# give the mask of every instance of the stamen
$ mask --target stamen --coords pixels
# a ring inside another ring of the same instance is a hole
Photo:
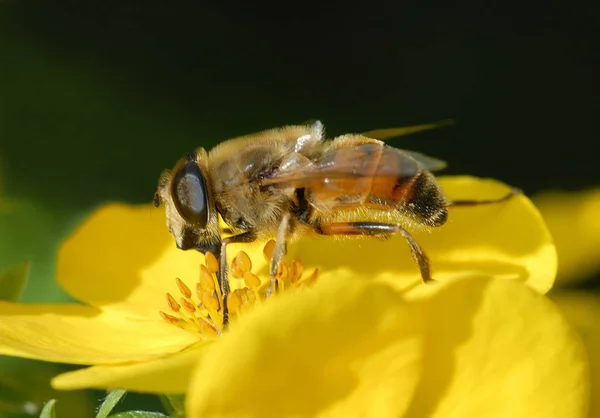
[[[242,298],[239,293],[240,288],[235,290],[228,295],[227,301],[227,305],[229,310],[230,315],[235,315],[239,314],[239,311],[243,303]]]
[[[199,284],[202,291],[210,293],[214,292],[215,288],[215,283],[211,273],[208,268],[201,264],[200,269],[200,273]]]
[[[243,273],[238,267],[235,263],[235,261],[234,259],[234,263],[232,263],[229,269],[229,276],[236,279],[239,279],[243,277]]]
[[[201,300],[201,296],[203,292],[201,285],[198,281],[196,284],[196,297],[200,300]],[[201,301],[200,304],[201,306]]]
[[[234,266],[238,269],[243,273],[250,272],[252,268],[252,263],[250,258],[244,251],[240,251],[233,260],[232,267]]]
[[[287,265],[283,262],[279,264],[278,269],[277,267],[276,278],[280,281],[281,281],[285,280],[288,276],[288,269]]]
[[[222,304],[223,296],[217,278],[217,273],[219,268],[219,264],[216,257],[210,252],[206,252],[205,257],[206,269],[209,273],[209,275],[212,280],[212,284],[213,294],[216,294],[217,300],[220,307]]]
[[[250,299],[248,296],[248,289],[246,288],[242,288],[240,289],[236,289],[236,293],[239,297],[241,301],[242,305],[247,306],[250,304]]]
[[[312,274],[302,282],[304,286],[309,286],[315,283],[318,276],[319,271],[318,268],[315,268]]]
[[[218,260],[217,259],[214,254],[210,252],[206,252],[205,255],[205,264],[209,271],[209,272],[214,274],[218,272],[219,266]]]
[[[201,299],[202,305],[208,310],[212,317],[213,316],[214,316],[219,309],[220,307],[219,301],[212,295],[208,293],[203,293]]]
[[[159,311],[160,316],[168,323],[174,325],[178,325],[179,321],[179,318],[176,317],[168,314],[162,311]]]
[[[261,286],[261,282],[258,276],[249,271],[247,271],[246,273],[245,271],[243,278],[245,283],[248,288],[253,289],[257,289]]]
[[[167,293],[166,295],[167,301],[168,306],[169,304],[170,309],[174,311],[175,312],[179,312],[181,308],[181,307],[170,293]]]
[[[200,323],[200,330],[201,334],[208,336],[210,338],[214,338],[218,336],[219,332],[215,327],[203,319]]]
[[[176,299],[171,293],[166,293],[167,305],[174,315],[159,310],[160,317],[167,323],[198,335],[202,338],[213,338],[220,334],[223,329],[223,296],[217,278],[217,273],[219,265],[217,258],[209,251],[205,255],[205,263],[200,265],[200,270],[198,280],[191,288],[182,280],[176,277],[175,282],[181,296]],[[266,302],[266,285],[270,281],[268,277],[261,278],[252,271],[253,265],[252,260],[245,251],[240,251],[235,256],[229,268],[229,277],[244,279],[239,282],[229,282],[232,289],[227,298],[227,305],[231,318],[235,318],[252,306]],[[277,269],[276,276],[278,291],[282,292],[288,288],[295,290],[312,285],[317,280],[318,270],[314,270],[310,276],[303,278],[304,268],[302,263],[298,260],[294,260],[289,263],[281,262]],[[271,240],[264,245],[263,255],[270,265],[276,242]]]
[[[263,255],[265,259],[268,263],[270,263],[273,257],[274,252],[275,248],[275,244],[276,244],[274,240],[269,240],[265,245],[263,249]]]
[[[252,289],[244,288],[245,291],[242,299],[245,305],[252,305],[257,301],[261,302],[259,294],[256,290],[252,292]]]
[[[197,308],[193,305],[190,301],[183,298],[180,298],[180,302],[184,309],[190,313],[195,313]]]
[[[288,269],[287,265],[283,262],[281,262],[278,267],[277,269],[276,276],[276,282],[278,289],[279,292],[283,292],[285,290],[285,286],[284,281],[287,279],[288,275]]]
[[[192,294],[192,293],[188,286],[182,281],[178,278],[176,278],[176,283],[180,291],[186,298],[190,298]]]
[[[289,279],[292,284],[296,283],[301,277],[303,272],[303,267],[302,263],[298,260],[293,260],[290,265],[289,272]]]

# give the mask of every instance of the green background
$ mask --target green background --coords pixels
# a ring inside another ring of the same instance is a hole
[[[455,118],[457,125],[393,141],[393,145],[418,150],[449,161],[448,172],[494,177],[524,189],[529,194],[549,188],[577,189],[597,184],[597,68],[592,52],[593,11],[554,3],[542,6],[533,2],[498,5],[467,1],[450,7],[431,2],[373,2],[353,5],[341,2],[289,3],[290,12],[261,2],[217,2],[87,1],[0,1],[0,212],[0,269],[27,260],[32,261],[31,280],[22,300],[37,302],[65,300],[66,296],[53,282],[54,260],[59,243],[93,207],[110,200],[150,202],[160,171],[197,146],[209,147],[226,138],[319,117],[331,135]],[[0,398],[17,399],[8,382],[14,369],[21,370],[24,363],[3,359],[0,377]],[[102,395],[95,391],[86,399],[60,401],[57,411],[79,402],[83,410]],[[42,382],[49,372],[37,363],[30,374]],[[127,405],[143,405],[148,399],[130,395]]]

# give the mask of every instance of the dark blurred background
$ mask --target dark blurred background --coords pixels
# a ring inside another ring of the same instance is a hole
[[[449,161],[448,173],[464,173],[497,178],[524,189],[529,194],[549,188],[577,189],[600,184],[596,151],[598,139],[598,86],[597,7],[565,2],[448,2],[444,5],[429,1],[311,2],[190,2],[91,0],[18,1],[2,0],[0,4],[0,191],[18,203],[20,209],[0,215],[0,268],[25,260],[33,260],[32,281],[23,299],[31,301],[61,300],[64,296],[52,281],[56,245],[90,209],[107,200],[150,202],[160,171],[197,146],[209,147],[226,138],[319,117],[331,135],[430,122],[451,117],[455,125],[396,140],[392,144],[424,152]]]

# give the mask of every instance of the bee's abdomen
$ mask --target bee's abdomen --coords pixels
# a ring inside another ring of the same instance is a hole
[[[417,174],[409,183],[403,206],[408,213],[426,225],[433,227],[442,226],[447,220],[448,216],[447,201],[437,181],[433,175],[426,170]]]

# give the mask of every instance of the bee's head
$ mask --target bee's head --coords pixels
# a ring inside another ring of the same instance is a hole
[[[217,213],[212,195],[210,184],[206,175],[207,153],[202,149],[180,160],[172,170],[165,170],[161,175],[157,191],[154,197],[154,205],[158,207],[161,203],[165,205],[167,225],[169,230],[174,237],[178,248],[185,250],[196,249],[204,253],[208,250],[214,253],[218,252],[221,240]]]

